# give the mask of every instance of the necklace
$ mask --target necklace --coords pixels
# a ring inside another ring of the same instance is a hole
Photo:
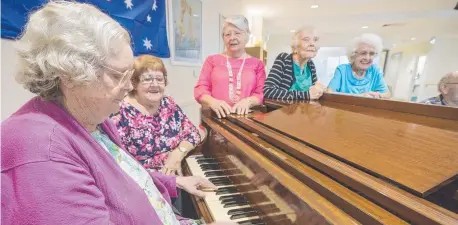
[[[240,100],[241,88],[241,76],[243,68],[245,63],[246,57],[246,53],[244,53],[243,58],[242,64],[237,74],[236,81],[236,91],[234,94],[234,87],[233,83],[234,81],[232,67],[229,61],[229,58],[227,54],[226,55],[226,65],[228,70],[229,76],[229,97],[231,102],[235,103],[239,101]]]

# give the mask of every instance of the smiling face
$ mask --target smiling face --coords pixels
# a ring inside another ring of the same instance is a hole
[[[378,55],[377,54],[375,47],[371,45],[364,43],[360,43],[354,54],[354,60],[353,64],[355,65],[358,70],[367,70],[373,63],[374,58]]]
[[[247,33],[244,31],[240,29],[229,23],[224,27],[223,34],[223,40],[225,44],[225,48],[229,51],[234,52],[239,52],[245,49],[245,46],[247,42]]]
[[[297,35],[297,41],[295,50],[300,58],[307,59],[309,59],[315,57],[319,48],[318,46],[319,38],[314,32],[306,31],[304,31],[298,34]]]
[[[163,97],[166,84],[165,85],[166,81],[163,72],[157,70],[147,69],[139,78],[139,82],[136,88],[136,96],[141,102],[150,103],[156,103],[160,101]]]

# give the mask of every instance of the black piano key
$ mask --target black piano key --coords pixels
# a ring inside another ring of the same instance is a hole
[[[253,220],[248,220],[240,222],[237,223],[240,225],[265,225],[265,224],[262,219],[251,219]]]
[[[228,194],[239,193],[240,191],[235,187],[222,187],[224,188],[220,188],[216,191],[216,195],[221,195]]]
[[[208,164],[213,163],[217,163],[219,162],[214,159],[198,159],[197,162],[199,164]]]
[[[229,181],[223,181],[225,182],[221,181],[217,181],[219,182],[212,182],[214,185],[218,187],[225,186],[233,185],[233,183]]]
[[[227,177],[217,177],[215,178],[211,178],[207,179],[211,182],[218,181],[232,181]]]
[[[244,203],[248,202],[248,200],[244,198],[234,198],[232,199],[225,199],[220,202],[223,204],[238,203]]]
[[[235,209],[228,210],[228,215],[234,215],[246,213],[254,211],[254,212],[258,212],[257,211],[255,208],[251,207],[247,207],[243,208]]]
[[[230,208],[240,206],[245,206],[250,204],[247,202],[240,202],[238,203],[228,203],[223,205],[223,208]]]
[[[204,176],[207,177],[213,177],[222,176],[226,175],[224,171],[222,170],[216,170],[218,171],[214,171],[204,172]]]
[[[204,164],[200,165],[200,167],[202,170],[206,169],[221,170],[221,166],[217,164]]]
[[[205,159],[203,160],[208,159],[213,160],[216,158],[204,156],[198,156],[194,158],[197,160],[200,160]]]
[[[258,216],[258,213],[255,211],[251,211],[249,212],[233,215],[231,215],[230,218],[231,220],[235,220],[245,218],[256,216]]]
[[[225,199],[240,198],[244,197],[240,194],[235,194],[237,195],[232,195],[222,196],[218,199],[221,201]]]

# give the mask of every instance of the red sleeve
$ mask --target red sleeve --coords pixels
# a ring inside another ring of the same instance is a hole
[[[253,94],[252,92],[252,96],[256,96],[259,100],[259,101],[262,105],[264,97],[263,90],[266,79],[266,73],[264,63],[261,61],[260,60],[255,70],[256,76],[256,85]]]
[[[196,101],[200,103],[200,100],[203,95],[211,95],[212,86],[211,81],[211,75],[213,70],[214,64],[213,64],[211,56],[209,56],[205,61],[202,67],[198,81],[194,88],[194,96],[196,100]]]

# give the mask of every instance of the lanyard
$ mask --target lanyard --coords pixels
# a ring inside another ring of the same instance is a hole
[[[226,65],[228,70],[229,76],[229,96],[230,100],[234,103],[238,102],[240,100],[241,88],[241,76],[242,72],[245,62],[246,58],[246,54],[244,54],[242,64],[237,74],[236,81],[236,87],[237,89],[235,94],[234,95],[233,74],[232,67],[229,61],[227,54],[226,55]]]

